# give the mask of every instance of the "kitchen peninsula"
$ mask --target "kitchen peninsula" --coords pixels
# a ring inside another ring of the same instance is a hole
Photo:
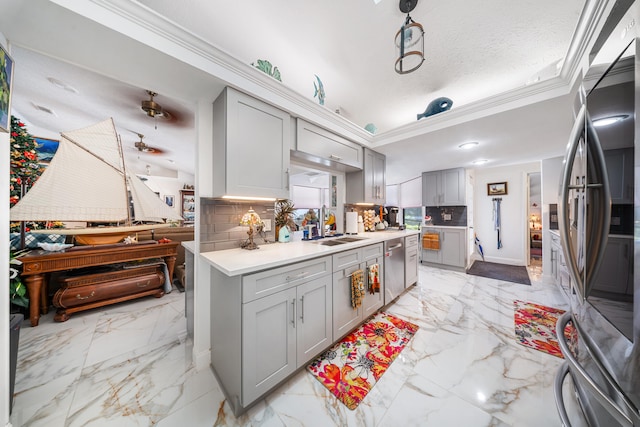
[[[383,278],[384,260],[392,254],[383,251],[384,242],[398,238],[417,243],[418,230],[384,231],[310,241],[264,244],[257,250],[234,249],[201,253],[201,257],[211,264],[211,366],[235,414],[240,414],[341,338],[389,303],[382,280],[380,293],[366,294],[361,306],[355,310],[351,305],[350,278],[353,272],[378,263]],[[409,258],[417,266],[417,257]]]

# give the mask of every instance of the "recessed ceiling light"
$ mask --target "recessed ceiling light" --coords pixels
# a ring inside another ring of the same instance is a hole
[[[629,115],[624,114],[622,115],[617,115],[605,117],[599,119],[593,120],[593,124],[595,127],[599,127],[608,126],[621,121],[629,117]]]
[[[478,159],[480,160],[476,160],[471,163],[475,165],[480,165],[484,164],[488,162],[488,160],[484,159]]]
[[[466,149],[471,149],[479,145],[479,143],[475,141],[470,141],[472,142],[467,142],[459,145],[458,148],[461,149],[468,150]]]

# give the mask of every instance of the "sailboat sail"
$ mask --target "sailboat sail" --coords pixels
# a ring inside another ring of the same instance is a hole
[[[124,163],[119,142],[112,118],[83,129],[62,133],[59,147],[49,166],[30,190],[17,204],[10,209],[10,220],[15,221],[76,221],[99,222],[121,222],[128,219],[128,199]],[[182,218],[136,177],[129,179],[134,207],[136,221],[146,221],[161,222],[166,219],[178,220]]]

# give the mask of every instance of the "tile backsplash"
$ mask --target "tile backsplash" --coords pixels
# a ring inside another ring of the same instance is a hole
[[[431,216],[433,225],[446,226],[467,226],[467,211],[466,206],[449,206],[447,207],[426,207],[426,215]]]
[[[200,235],[200,252],[206,252],[236,248],[240,247],[241,242],[245,241],[248,237],[247,232],[249,227],[239,225],[243,215],[252,207],[263,221],[271,220],[271,230],[265,232],[264,238],[256,233],[253,240],[259,245],[266,244],[265,239],[269,242],[275,242],[274,203],[264,202],[248,202],[201,198],[200,203],[201,220]]]

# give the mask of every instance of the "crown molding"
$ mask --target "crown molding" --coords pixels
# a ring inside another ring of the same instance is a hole
[[[593,42],[606,10],[610,10],[613,2],[605,0],[587,0],[575,31],[559,75],[550,79],[508,91],[373,136],[364,129],[336,113],[291,89],[248,64],[242,63],[223,50],[138,2],[127,0],[91,0],[83,2],[72,0],[49,0],[54,3],[171,56],[213,76],[226,84],[285,110],[295,117],[300,117],[326,128],[362,145],[376,147],[396,142],[450,126],[567,94],[576,76],[582,71],[588,48]]]

